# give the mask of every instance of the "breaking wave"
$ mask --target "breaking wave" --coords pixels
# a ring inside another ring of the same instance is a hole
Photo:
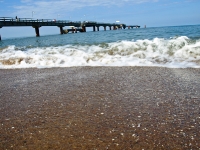
[[[145,40],[120,41],[111,43],[103,43],[96,45],[70,45],[51,47],[39,47],[35,48],[31,47],[22,47],[10,46],[0,49],[0,69],[13,68],[38,68],[61,67],[84,66],[155,66],[175,68],[185,68],[189,67],[194,68],[200,68],[200,40],[192,40],[185,36],[175,38],[167,39],[159,38],[155,38],[152,40],[145,39]]]

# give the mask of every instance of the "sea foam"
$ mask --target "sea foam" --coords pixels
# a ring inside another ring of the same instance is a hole
[[[200,68],[200,41],[198,40],[194,41],[185,36],[175,38],[167,39],[159,38],[155,38],[151,40],[145,39],[144,40],[120,41],[109,43],[104,43],[93,45],[70,45],[50,47],[38,47],[34,48],[24,47],[9,46],[4,48],[0,50],[0,69],[13,68],[34,68],[64,67],[81,66],[155,66],[175,68],[185,68],[189,67],[194,68]]]

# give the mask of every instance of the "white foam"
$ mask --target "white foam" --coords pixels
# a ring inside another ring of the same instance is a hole
[[[200,41],[192,42],[188,37],[182,36],[177,38],[173,38],[168,40],[160,38],[156,38],[152,40],[148,40],[126,41],[120,41],[111,43],[96,45],[87,45],[83,46],[79,45],[74,46],[70,45],[55,47],[51,47],[25,48],[21,48],[14,46],[10,46],[0,51],[0,69],[13,68],[28,68],[35,67],[39,68],[58,67],[85,66],[156,66],[178,68],[184,68],[189,67],[196,68],[200,68]]]

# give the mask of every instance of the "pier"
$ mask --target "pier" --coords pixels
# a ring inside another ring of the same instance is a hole
[[[117,23],[104,23],[93,21],[82,21],[84,22],[78,21],[63,20],[47,19],[42,19],[24,18],[20,18],[4,17],[0,17],[0,28],[7,27],[18,27],[29,26],[34,28],[35,29],[36,37],[40,37],[40,33],[39,28],[45,26],[55,26],[59,28],[60,35],[68,32],[77,33],[77,31],[82,32],[86,32],[88,27],[92,27],[93,29],[93,31],[99,31],[99,27],[103,27],[106,32],[107,29],[110,30],[124,29],[129,28],[127,29],[136,28],[140,28],[140,26],[136,25],[129,25]],[[62,28],[67,27],[65,26],[71,27],[71,29],[67,29],[67,31]],[[1,39],[1,34],[0,36],[0,41]]]

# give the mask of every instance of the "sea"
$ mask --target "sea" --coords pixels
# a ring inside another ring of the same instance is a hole
[[[38,37],[33,36],[31,37],[11,38],[0,40],[0,69],[31,68],[42,68],[63,67],[86,66],[145,66],[156,67],[179,68],[200,68],[200,25],[190,25],[186,26],[155,27],[148,28],[144,28],[122,29],[118,30],[96,31],[97,32],[90,31],[82,33],[71,33],[60,35],[61,34],[53,35],[46,35]]]

